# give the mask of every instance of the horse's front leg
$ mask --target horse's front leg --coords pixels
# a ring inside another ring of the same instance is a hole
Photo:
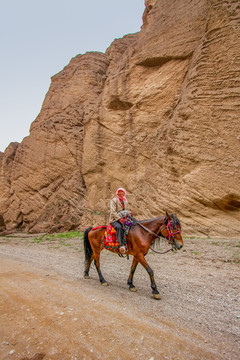
[[[133,257],[133,260],[129,276],[127,284],[129,285],[129,290],[134,291],[136,291],[137,290],[135,286],[133,284],[133,276],[134,274],[139,261],[138,262],[137,258]]]
[[[154,273],[150,266],[148,264],[143,254],[141,254],[138,258],[140,263],[147,271],[149,275],[151,283],[152,293],[154,298],[159,300],[161,297],[157,288],[154,278]]]
[[[99,277],[99,279],[102,285],[108,286],[108,284],[106,280],[104,278],[101,272],[100,267],[100,251],[99,253],[94,252],[94,261]]]

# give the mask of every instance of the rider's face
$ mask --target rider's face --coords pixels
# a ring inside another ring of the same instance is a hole
[[[124,192],[120,190],[119,192],[118,190],[118,195],[121,199],[125,194]]]

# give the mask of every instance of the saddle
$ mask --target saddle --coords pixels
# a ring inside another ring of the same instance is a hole
[[[112,225],[110,224],[109,224],[106,229],[105,234],[104,232],[103,245],[103,249],[112,250],[116,250],[120,247],[120,243],[119,243],[116,235],[116,231]]]
[[[120,245],[116,235],[116,231],[112,225],[110,223],[106,228],[106,230],[104,234],[103,245],[103,249],[111,250],[115,250],[119,249]],[[124,232],[124,242],[126,245],[126,237],[131,227],[135,225],[135,220],[131,215],[127,215],[125,219],[121,219],[120,221],[125,231]]]

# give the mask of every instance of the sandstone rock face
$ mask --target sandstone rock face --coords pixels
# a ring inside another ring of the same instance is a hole
[[[34,232],[67,230],[107,223],[109,201],[119,186],[126,187],[133,214],[140,219],[162,215],[167,211],[177,213],[182,223],[183,235],[199,235],[223,237],[239,237],[240,231],[240,134],[239,129],[240,105],[240,10],[239,1],[229,0],[150,0],[146,1],[141,32],[114,41],[105,54],[89,53],[75,57],[60,73],[54,76],[39,116],[32,124],[30,134],[21,144],[12,143],[0,157],[0,183],[2,191],[0,197],[0,211],[7,229],[16,228]]]

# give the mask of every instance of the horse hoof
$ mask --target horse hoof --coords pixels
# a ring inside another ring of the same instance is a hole
[[[90,276],[88,275],[84,275],[84,279],[90,279]]]
[[[104,282],[103,281],[102,286],[108,286],[110,285],[106,282]]]
[[[133,292],[136,292],[137,290],[137,288],[135,287],[130,287],[129,290]]]
[[[153,294],[154,299],[160,300],[161,298],[160,294]]]

